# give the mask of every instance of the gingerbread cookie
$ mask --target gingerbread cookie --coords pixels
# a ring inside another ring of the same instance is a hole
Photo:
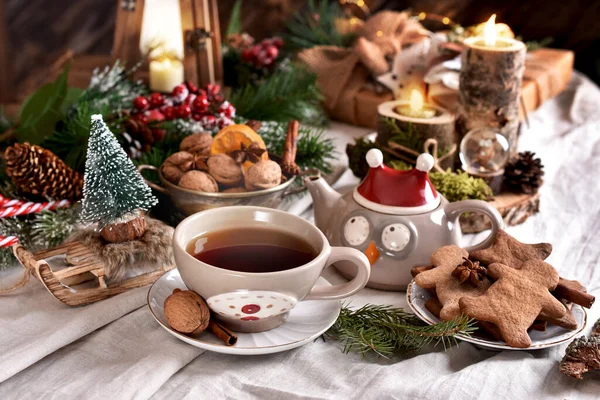
[[[471,259],[479,261],[485,265],[489,265],[493,263],[500,263],[517,269],[521,266],[523,262],[530,260],[544,260],[549,256],[552,250],[552,245],[548,243],[526,244],[520,242],[501,229],[496,235],[496,239],[494,243],[490,248],[474,251],[470,255]]]
[[[572,304],[568,304],[568,305],[563,302],[565,309],[565,314],[561,317],[557,318],[549,316],[546,312],[542,312],[538,317],[539,320],[548,322],[548,323],[570,330],[574,330],[578,328],[578,324],[576,319],[572,313]]]
[[[456,246],[445,246],[435,251],[432,255],[430,261],[435,268],[421,272],[415,278],[415,283],[422,288],[431,289],[435,288],[436,293],[443,307],[440,311],[440,318],[443,320],[450,320],[460,315],[459,300],[462,297],[471,297],[480,296],[490,286],[490,282],[486,278],[475,287],[468,282],[463,283],[457,278],[453,276],[453,273],[458,266],[462,264],[469,255],[467,251]]]
[[[555,269],[550,265],[540,260],[530,260],[522,263],[518,270],[499,263],[494,263],[488,266],[487,274],[496,280],[483,295],[476,297],[462,297],[459,301],[460,310],[470,317],[479,320],[491,322],[497,325],[506,343],[513,347],[524,348],[531,346],[531,341],[527,331],[542,311],[550,317],[559,318],[565,315],[566,310],[563,304],[550,293],[557,285],[559,276]]]

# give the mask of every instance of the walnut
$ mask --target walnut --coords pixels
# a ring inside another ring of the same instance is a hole
[[[245,193],[248,191],[242,186],[239,186],[230,188],[227,189],[222,191],[222,193]]]
[[[183,151],[175,153],[166,159],[161,167],[162,174],[168,181],[172,183],[177,184],[185,172],[186,172],[194,168],[194,156],[188,152]]]
[[[242,183],[243,177],[242,167],[231,157],[225,154],[217,154],[210,157],[207,162],[209,172],[218,183],[228,186],[236,186]]]
[[[183,139],[180,144],[180,150],[195,154],[199,154],[208,156],[210,153],[210,149],[212,142],[212,138],[211,134],[206,132],[200,133],[195,133],[188,136]]]
[[[170,326],[175,330],[182,333],[195,335],[200,333],[208,328],[210,319],[210,310],[204,299],[195,292],[187,290],[183,291],[179,289],[174,289],[173,293],[167,297],[164,303],[164,312]]]
[[[247,172],[245,179],[245,188],[250,191],[266,189],[278,186],[281,182],[281,173],[282,175],[281,167],[275,162],[271,160],[264,161],[261,161],[253,165]]]
[[[187,172],[183,175],[179,181],[179,186],[187,189],[205,192],[218,192],[218,187],[217,183],[212,176],[204,172],[200,171],[193,170]]]

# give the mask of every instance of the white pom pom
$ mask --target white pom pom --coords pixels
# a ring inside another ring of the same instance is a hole
[[[94,121],[94,120],[98,120],[102,121],[103,119],[101,114],[95,114],[91,116],[91,120]]]
[[[421,170],[419,171],[427,172],[431,170],[433,168],[434,164],[434,158],[430,154],[424,153],[420,155],[419,155],[417,159],[416,165],[416,169]]]
[[[367,152],[366,156],[366,160],[368,164],[371,168],[375,168],[381,166],[383,163],[383,153],[378,149],[372,149]]]

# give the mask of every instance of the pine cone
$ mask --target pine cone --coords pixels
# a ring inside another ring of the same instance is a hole
[[[515,158],[510,160],[505,167],[504,180],[504,186],[506,190],[519,193],[531,194],[535,194],[543,183],[543,177],[544,173],[541,159],[535,158],[535,153],[527,151],[518,154]]]
[[[49,197],[54,200],[61,200],[65,199],[75,201],[82,197],[83,183],[83,176],[69,167],[53,153],[41,147],[34,145],[17,143],[5,150],[6,172],[16,186],[25,193]]]

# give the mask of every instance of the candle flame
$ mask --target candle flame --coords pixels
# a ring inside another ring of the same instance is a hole
[[[496,36],[497,36],[495,20],[496,20],[496,14],[493,14],[485,24],[484,27],[484,41],[486,46],[495,46],[496,42]]]
[[[423,96],[419,90],[415,89],[413,89],[410,97],[409,104],[411,111],[416,112],[423,110],[424,100]]]

